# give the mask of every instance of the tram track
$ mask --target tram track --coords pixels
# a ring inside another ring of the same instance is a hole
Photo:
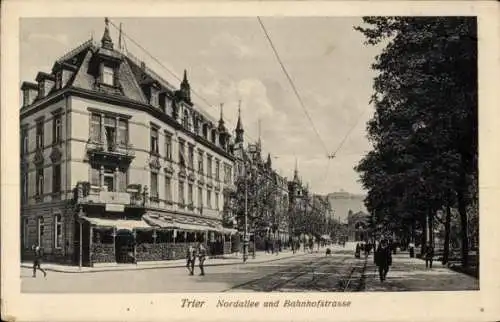
[[[362,290],[363,284],[360,280],[354,285],[357,287],[353,288],[353,281],[357,276],[356,272],[360,270],[359,279],[362,279],[366,265],[366,258],[361,266],[356,262],[347,266],[347,270],[343,269],[347,261],[353,257],[345,256],[338,261],[334,261],[334,257],[323,257],[316,261],[300,264],[247,281],[224,290],[223,292],[227,292],[254,288],[259,291],[268,292],[284,290],[288,284],[293,289],[302,289],[305,291],[328,291],[341,292],[358,291]],[[300,279],[308,275],[312,275],[312,279]],[[295,281],[296,285],[292,285]]]

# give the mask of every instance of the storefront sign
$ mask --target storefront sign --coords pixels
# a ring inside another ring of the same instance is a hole
[[[125,208],[126,207],[122,204],[113,204],[107,203],[105,207],[105,210],[109,212],[124,212]]]

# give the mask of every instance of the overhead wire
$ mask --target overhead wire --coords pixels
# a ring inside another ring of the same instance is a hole
[[[299,102],[315,133],[317,137],[323,148],[328,156],[328,150],[317,129],[311,117],[308,112],[302,99],[291,77],[283,63],[273,42],[269,34],[260,17],[257,17],[260,25],[266,37],[281,68],[286,77],[296,96]]]
[[[310,115],[309,114],[305,105],[292,78],[288,72],[268,32],[264,24],[259,16],[257,18],[260,25],[265,35],[276,58],[281,68],[297,98],[306,116],[314,131],[326,154],[327,158],[326,170],[323,176],[323,180],[322,185],[327,180],[329,172],[329,162],[330,164],[329,152],[316,127]]]

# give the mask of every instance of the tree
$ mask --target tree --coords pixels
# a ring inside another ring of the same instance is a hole
[[[477,180],[477,35],[476,18],[468,17],[366,17],[362,19],[368,27],[354,27],[365,35],[367,45],[386,45],[371,67],[379,72],[374,81],[374,93],[371,100],[376,110],[374,117],[367,124],[368,136],[374,148],[357,166],[356,170],[360,172],[363,185],[369,192],[365,202],[368,209],[376,214],[375,221],[390,222],[403,226],[408,224],[421,226],[424,232],[428,217],[432,223],[435,212],[444,205],[457,207],[460,215],[463,265],[467,265],[469,241],[467,208],[474,204],[477,192],[470,188]]]

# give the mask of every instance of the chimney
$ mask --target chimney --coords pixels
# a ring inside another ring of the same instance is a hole
[[[36,98],[38,93],[38,85],[35,83],[27,82],[23,82],[21,88],[22,93],[23,91],[23,102],[22,107],[26,107],[32,104]]]
[[[146,65],[144,61],[141,61],[141,68],[144,72],[146,69]]]

